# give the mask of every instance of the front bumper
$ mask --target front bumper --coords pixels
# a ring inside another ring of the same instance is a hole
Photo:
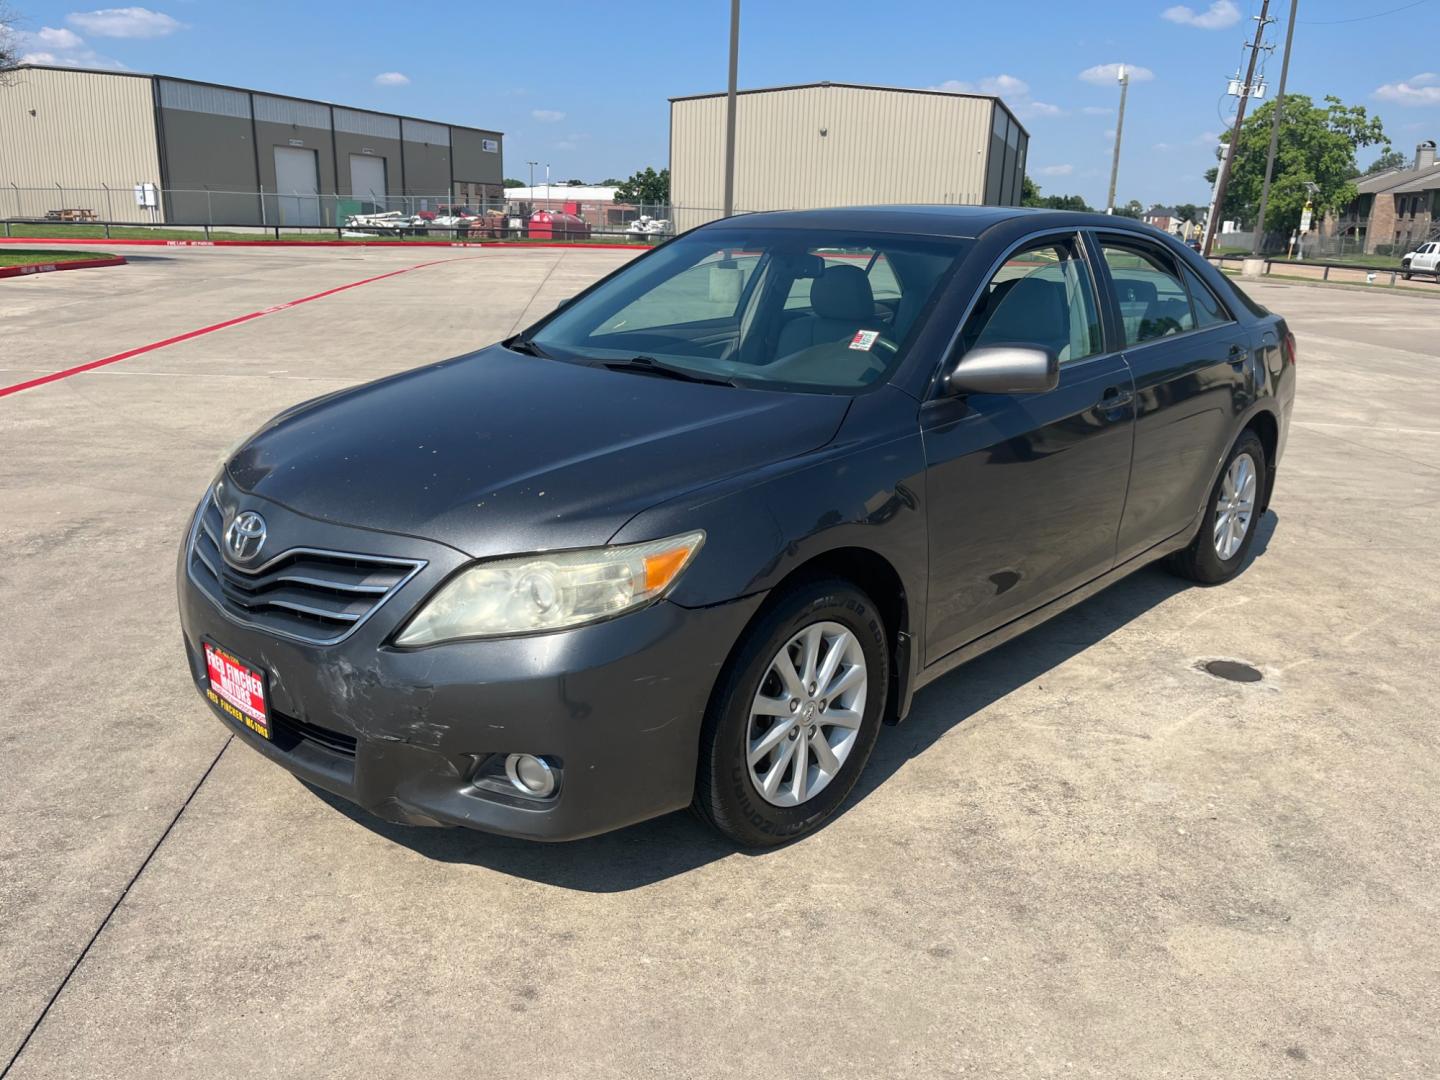
[[[392,631],[465,556],[441,545],[366,532],[364,543],[392,545],[381,554],[424,558],[428,564],[353,635],[328,647],[289,640],[237,621],[225,613],[189,578],[182,550],[178,578],[181,623],[193,681],[202,697],[209,686],[202,642],[209,640],[263,670],[276,738],[268,741],[212,707],[237,737],[297,776],[388,820],[411,824],[461,826],[530,839],[565,840],[599,833],[685,807],[692,799],[702,717],[721,665],[762,598],[757,596],[698,610],[663,601],[612,620],[561,632],[505,639],[454,642],[416,650],[397,650],[385,644]],[[474,783],[478,763],[511,752],[542,754],[560,765],[559,792],[547,801],[528,800]],[[265,503],[266,520],[285,521],[285,510]]]

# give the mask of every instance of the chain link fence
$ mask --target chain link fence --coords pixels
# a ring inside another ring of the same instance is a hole
[[[453,239],[588,239],[650,243],[724,215],[717,209],[673,207],[667,204],[627,203],[567,198],[565,186],[555,184],[546,197],[522,200],[491,196],[465,196],[449,193],[393,195],[368,192],[358,196],[307,192],[168,189],[144,182],[131,187],[25,186],[0,183],[0,218],[6,235],[120,235],[140,227],[178,233],[253,235],[324,231],[343,239],[426,237]]]

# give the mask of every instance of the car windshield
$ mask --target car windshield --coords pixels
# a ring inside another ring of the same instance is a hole
[[[886,380],[897,368],[949,272],[966,251],[969,241],[783,228],[724,227],[688,233],[632,265],[554,316],[528,339],[544,353],[560,359],[599,364],[626,364],[630,370],[654,373],[663,367],[735,384],[844,394]]]

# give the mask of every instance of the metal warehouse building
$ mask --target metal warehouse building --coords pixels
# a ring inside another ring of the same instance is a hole
[[[741,91],[736,97],[735,210],[740,211],[811,208],[854,204],[919,203],[1017,205],[1020,201],[1029,134],[1000,99],[992,96],[836,83],[820,83]],[[677,229],[689,228],[720,216],[723,203],[726,97],[724,93],[671,98],[670,146],[671,198]]]
[[[152,75],[22,65],[0,89],[0,217],[23,218],[91,210],[99,220],[272,225],[337,225],[349,214],[388,209],[425,210],[450,201],[469,203],[502,197],[502,135],[497,132],[225,86]],[[154,199],[141,185],[154,185]]]

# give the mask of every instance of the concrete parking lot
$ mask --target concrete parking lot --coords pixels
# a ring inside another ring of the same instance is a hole
[[[908,722],[887,731],[847,808],[810,840],[764,855],[737,854],[683,813],[580,844],[550,846],[385,825],[314,793],[228,735],[193,692],[183,659],[172,594],[175,551],[188,516],[226,447],[282,407],[332,389],[466,351],[505,335],[630,256],[600,251],[134,250],[131,266],[0,282],[0,388],[382,275],[405,271],[0,398],[0,789],[0,1075],[10,1078],[297,1076],[797,1077],[1435,1077],[1440,1065],[1440,764],[1436,698],[1440,653],[1440,302],[1424,297],[1257,283],[1252,294],[1289,317],[1299,339],[1299,404],[1277,491],[1250,565],[1232,585],[1205,591],[1149,569],[921,692]],[[1265,674],[1259,684],[1228,683],[1198,670],[1210,658],[1243,659]]]

